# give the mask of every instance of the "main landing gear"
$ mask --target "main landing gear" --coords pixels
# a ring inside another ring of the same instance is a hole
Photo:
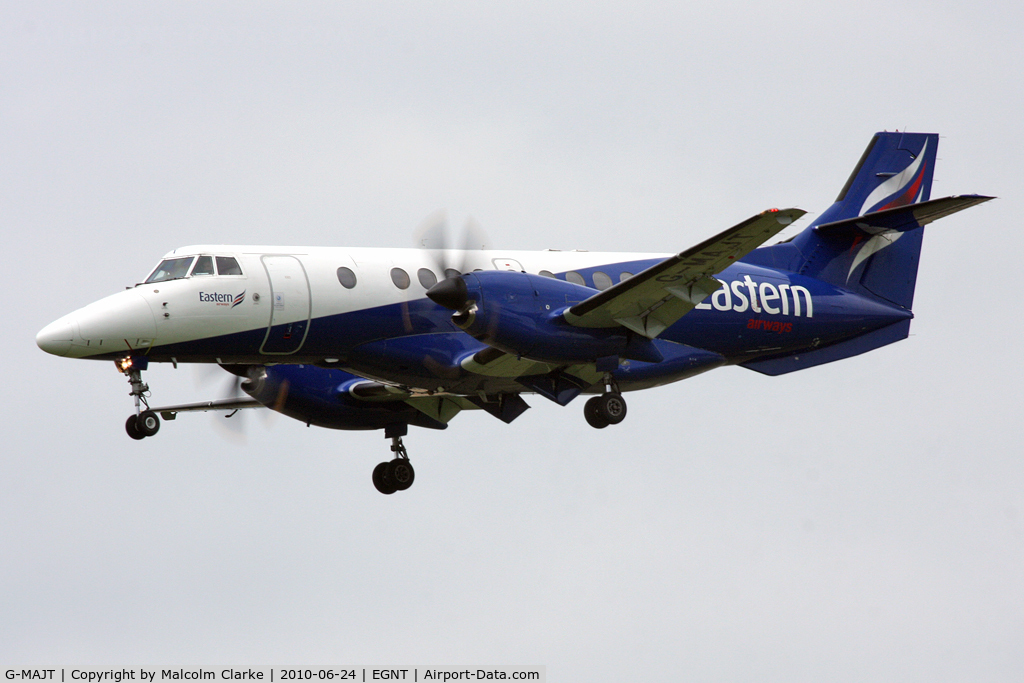
[[[395,455],[394,459],[389,462],[382,462],[373,469],[372,479],[375,487],[381,494],[390,495],[397,491],[407,490],[413,484],[415,477],[415,472],[409,460],[407,451],[402,441],[402,437],[407,435],[408,426],[403,424],[389,426],[385,428],[385,438],[390,438],[392,442],[390,449]]]
[[[149,364],[144,360],[140,361],[131,357],[127,357],[114,362],[118,368],[128,379],[131,389],[130,396],[134,397],[135,408],[136,412],[128,417],[125,424],[126,431],[132,439],[139,440],[156,434],[160,427],[160,420],[156,413],[150,410],[147,399],[149,388],[147,384],[142,381],[141,372]],[[144,405],[146,410],[141,410]]]
[[[584,415],[586,420],[593,428],[602,429],[608,426],[621,423],[625,418],[627,411],[626,403],[610,375],[605,375],[605,393],[591,398],[584,404]]]

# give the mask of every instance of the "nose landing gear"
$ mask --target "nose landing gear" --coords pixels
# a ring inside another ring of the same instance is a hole
[[[389,462],[382,462],[374,468],[372,478],[375,488],[381,493],[387,495],[406,490],[413,484],[415,477],[415,472],[409,460],[407,451],[402,441],[402,437],[407,435],[408,426],[403,424],[389,426],[385,428],[385,438],[390,438],[392,442],[390,449],[395,455],[394,459]]]
[[[127,420],[125,426],[127,432],[130,437],[136,440],[140,440],[146,437],[155,435],[159,431],[160,425],[160,420],[156,413],[150,410],[146,410],[137,415],[130,415]]]
[[[139,440],[156,434],[160,427],[160,420],[156,413],[150,410],[147,399],[149,388],[147,384],[142,381],[141,373],[148,365],[146,358],[134,358],[129,356],[115,361],[115,366],[127,377],[131,387],[130,396],[134,396],[135,414],[128,417],[125,425],[126,431],[132,439]],[[146,410],[141,410],[144,405]]]

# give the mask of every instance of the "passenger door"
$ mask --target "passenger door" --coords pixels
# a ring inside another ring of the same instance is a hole
[[[308,279],[302,263],[295,256],[285,255],[265,255],[260,257],[268,276],[271,288],[271,312],[267,335],[259,352],[270,355],[285,355],[297,352],[303,344],[308,333],[311,314],[311,299]]]

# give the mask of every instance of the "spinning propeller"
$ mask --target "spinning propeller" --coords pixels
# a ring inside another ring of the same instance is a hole
[[[472,269],[470,257],[476,252],[487,248],[487,237],[481,226],[473,218],[468,218],[462,229],[459,240],[452,240],[448,223],[447,214],[444,210],[438,210],[426,218],[417,229],[416,238],[418,246],[428,251],[436,267],[435,271],[441,276],[441,280],[456,278]]]
[[[441,210],[427,217],[417,232],[417,240],[421,248],[427,249],[436,265],[436,271],[443,274],[443,279],[428,288],[427,296],[436,303],[460,314],[466,314],[470,306],[465,282],[460,275],[472,270],[471,257],[476,252],[487,248],[487,238],[481,226],[472,218],[467,219],[461,233],[461,240],[457,248],[450,248],[451,241],[446,212]]]
[[[214,382],[221,382],[221,389],[219,399],[223,401],[233,401],[253,397],[259,390],[264,379],[265,371],[262,366],[236,365],[220,365],[218,367],[231,375],[225,379],[212,364],[196,365],[198,371],[197,382],[208,384]],[[217,415],[214,424],[227,436],[238,439],[244,438],[245,425],[244,410],[237,408],[226,413]],[[271,416],[270,411],[261,411],[266,420]],[[278,396],[278,403],[283,403],[283,396]],[[282,387],[282,393],[286,393],[286,388]]]

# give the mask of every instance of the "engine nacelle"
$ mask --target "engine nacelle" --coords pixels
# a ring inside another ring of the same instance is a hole
[[[510,271],[483,271],[470,273],[438,283],[427,293],[430,298],[441,305],[456,311],[452,318],[454,323],[478,340],[508,353],[534,360],[559,364],[595,361],[611,357],[621,357],[652,362],[659,362],[662,358],[651,341],[621,327],[605,328],[579,328],[566,322],[563,315],[566,309],[597,294],[597,290],[553,278]]]

